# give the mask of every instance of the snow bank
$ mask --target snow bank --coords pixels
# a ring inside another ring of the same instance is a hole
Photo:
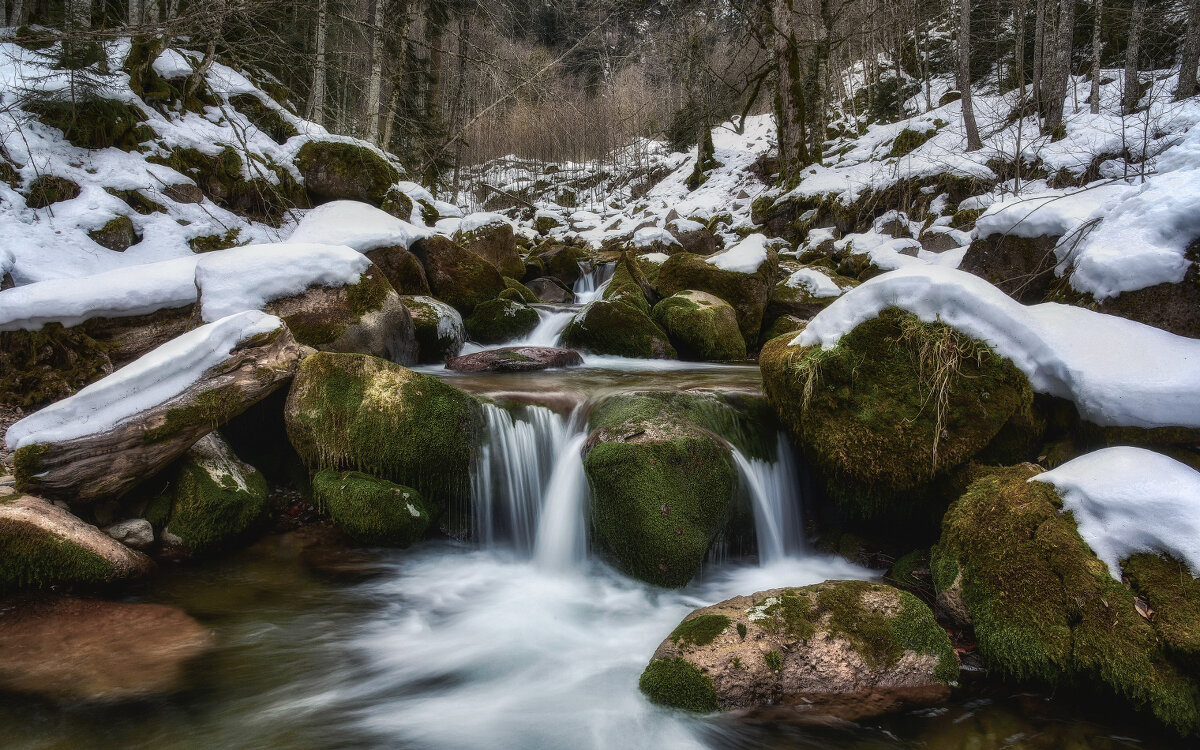
[[[152,64],[153,71],[165,79],[176,79],[188,77],[193,73],[193,67],[189,60],[177,50],[167,49],[162,52]]]
[[[458,230],[464,234],[476,231],[484,227],[495,225],[512,225],[512,221],[500,214],[483,212],[471,214],[463,218],[458,226]]]
[[[47,323],[54,322],[70,327],[96,317],[124,317],[147,314],[158,310],[182,307],[196,302],[198,296],[195,280],[196,257],[128,267],[86,277],[54,279],[16,287],[0,292],[0,330],[38,330]]]
[[[204,322],[214,321],[245,310],[260,310],[273,300],[299,294],[314,286],[340,287],[357,283],[371,263],[364,255],[347,246],[308,244],[274,244],[235,248],[202,256],[196,265],[195,284],[200,290],[201,311]]]
[[[634,232],[631,243],[634,247],[649,247],[657,243],[669,247],[678,247],[682,244],[667,230],[660,227],[644,227]]]
[[[947,267],[925,266],[901,269],[872,279],[845,294],[812,319],[791,345],[834,347],[842,335],[889,307],[902,307],[928,323],[939,319],[962,333],[986,342],[1025,373],[1035,390],[1074,401],[1083,418],[1100,426],[1129,426],[1147,428],[1170,426],[1200,427],[1200,340],[1180,337],[1146,325],[1072,306],[1050,303],[1025,307],[979,277]]]
[[[13,424],[7,431],[5,439],[9,449],[14,450],[30,444],[60,442],[106,431],[179,395],[199,380],[205,372],[227,360],[234,348],[251,337],[275,330],[283,324],[278,318],[256,311],[248,311],[227,317],[184,334],[148,353],[134,362],[63,400],[55,403]]]
[[[1087,454],[1029,480],[1052,484],[1062,497],[1065,509],[1072,512],[1080,534],[1098,558],[1106,564],[1112,577],[1120,581],[1120,562],[1137,553],[1166,553],[1185,563],[1194,577],[1200,576],[1200,472],[1168,457],[1140,448],[1114,447]]]
[[[335,201],[320,206],[308,212],[293,231],[288,242],[294,244],[344,245],[363,253],[380,248],[398,246],[408,248],[417,241],[430,236],[430,231],[399,219],[371,205],[355,201]]]
[[[752,234],[725,251],[707,258],[705,262],[727,271],[749,274],[755,273],[768,259],[768,240],[763,234]]]
[[[977,221],[975,236],[982,238],[1002,234],[1024,238],[1034,238],[1042,236],[1061,237],[1072,233],[1082,224],[1096,216],[1103,216],[1104,210],[1133,189],[1129,185],[1118,183],[1106,183],[1075,190],[1051,191],[1028,197],[1011,198],[991,204]]]
[[[805,268],[793,273],[784,283],[788,287],[805,290],[811,297],[821,299],[840,296],[843,291],[829,276],[815,269]]]

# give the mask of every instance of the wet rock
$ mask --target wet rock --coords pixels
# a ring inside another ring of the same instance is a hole
[[[29,588],[42,588],[65,584],[99,585],[142,576],[153,568],[153,562],[146,556],[120,543],[94,526],[86,523],[62,508],[43,499],[28,495],[0,500],[0,555],[4,561],[0,569],[0,593]]]
[[[380,207],[391,186],[401,178],[401,173],[378,152],[363,145],[330,141],[310,141],[302,146],[296,156],[296,165],[304,179],[305,187],[315,204],[337,200],[358,200]]]
[[[418,361],[423,364],[439,364],[458,355],[466,342],[466,331],[464,322],[457,310],[445,303],[427,296],[403,297],[404,304],[409,310],[413,320],[418,350]]]
[[[480,352],[451,359],[445,364],[448,370],[467,372],[520,372],[577,366],[582,364],[583,360],[579,353],[572,350],[546,347],[510,347]]]
[[[935,704],[947,699],[960,667],[948,637],[925,604],[912,595],[885,585],[860,581],[830,581],[810,587],[773,589],[735,598],[694,611],[660,645],[640,679],[640,687],[654,703],[696,711],[744,709],[771,705],[796,706],[809,713],[828,713],[840,718],[854,720],[910,707]]]
[[[470,231],[457,233],[454,240],[465,249],[483,257],[497,269],[503,276],[519,279],[524,277],[525,265],[518,253],[513,226],[501,216],[496,216],[496,220],[482,225]],[[463,222],[469,222],[473,217],[467,217]]]
[[[321,507],[325,508],[336,526],[345,533],[360,543],[403,547],[407,547],[423,538],[431,522],[431,514],[420,493],[413,489],[355,471],[343,472],[324,470],[313,477],[313,493]]]
[[[728,303],[708,293],[688,290],[659,301],[653,308],[652,317],[668,334],[672,343],[683,358],[705,361],[725,361],[745,359],[747,355],[745,342],[739,330],[736,313]]]
[[[573,291],[560,281],[552,277],[541,277],[528,282],[524,285],[531,291],[544,303],[561,304],[568,304],[574,301],[575,296]]]
[[[541,320],[537,311],[527,305],[508,299],[500,298],[484,302],[476,306],[473,313],[465,321],[466,330],[472,341],[484,344],[497,344],[523,338],[535,329]]]
[[[173,692],[184,686],[188,664],[214,646],[214,639],[210,632],[180,609],[160,604],[135,604],[64,598],[19,601],[0,613],[0,690],[32,695],[62,703],[123,701],[149,698]]]
[[[622,300],[600,300],[588,304],[573,318],[564,331],[562,341],[567,346],[595,353],[636,358],[677,359],[677,353],[666,334],[644,311]]]
[[[662,265],[653,283],[655,289],[663,298],[688,290],[707,292],[729,303],[735,310],[741,332],[749,346],[757,344],[765,310],[775,279],[778,262],[776,254],[771,250],[766,261],[753,273],[742,273],[723,269],[707,262],[705,258],[689,253],[675,253]]]
[[[131,548],[141,550],[153,545],[155,539],[153,525],[144,518],[134,518],[121,521],[108,526],[103,529],[105,533],[115,540]]]

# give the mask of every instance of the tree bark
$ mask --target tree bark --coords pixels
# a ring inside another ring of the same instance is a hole
[[[1188,21],[1187,30],[1180,53],[1180,75],[1175,97],[1177,101],[1194,96],[1197,91],[1197,77],[1200,64],[1200,0],[1191,0],[1188,11]]]
[[[390,79],[391,85],[391,92],[387,109],[385,114],[381,144],[386,150],[392,142],[395,121],[401,93],[407,71],[408,38],[410,13],[410,0],[394,0],[392,15],[397,19],[396,38],[397,46]]]
[[[365,139],[374,144],[378,145],[380,137],[380,120],[383,62],[383,33],[384,0],[371,0],[369,21],[370,37],[370,71],[365,108]]]
[[[1042,133],[1058,135],[1063,123],[1066,95],[1071,70],[1070,65],[1073,46],[1073,35],[1076,0],[1059,0],[1059,4],[1054,41],[1054,48],[1050,57],[1052,69],[1044,87],[1044,104],[1045,118]]]
[[[1146,4],[1146,0],[1134,0],[1131,15],[1126,52],[1123,96],[1122,107],[1124,114],[1129,114],[1136,110],[1140,97],[1140,85],[1138,73],[1138,65],[1140,54],[1140,39]]]
[[[1033,55],[1032,88],[1035,108],[1039,114],[1044,114],[1042,90],[1044,82],[1044,70],[1046,19],[1046,0],[1036,0],[1035,9],[1034,44]]]
[[[145,19],[145,4],[146,0],[129,0],[128,4],[127,25],[132,26],[137,26],[143,23]],[[148,0],[152,3],[156,0]]]
[[[798,179],[800,170],[810,162],[805,133],[806,113],[803,84],[801,77],[799,53],[793,29],[793,12],[791,0],[772,0],[771,19],[775,29],[773,50],[776,73],[777,92],[775,105],[779,148],[780,178],[785,185],[790,185]]]
[[[313,81],[307,109],[308,119],[319,125],[324,125],[325,111],[327,65],[326,52],[327,20],[328,7],[327,0],[318,0],[317,21],[315,36],[315,55]]]
[[[1103,0],[1096,0],[1095,4],[1092,33],[1092,55],[1091,86],[1089,98],[1091,114],[1100,114],[1100,88],[1102,43],[1101,39],[1103,6]]]
[[[961,13],[957,54],[957,70],[958,84],[961,94],[962,113],[967,144],[965,149],[969,152],[981,149],[982,144],[973,111],[970,75],[970,23],[971,5],[970,0],[961,0]]]

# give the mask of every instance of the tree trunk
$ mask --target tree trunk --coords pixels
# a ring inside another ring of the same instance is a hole
[[[397,20],[396,38],[397,45],[391,78],[391,94],[385,116],[381,144],[387,150],[392,142],[395,119],[407,69],[408,39],[410,12],[410,3],[406,0],[395,0],[392,14]]]
[[[127,25],[132,26],[137,26],[142,24],[145,20],[144,5],[147,0],[129,0],[128,5]],[[155,0],[149,0],[152,4]]]
[[[1188,11],[1188,23],[1186,33],[1180,53],[1180,73],[1179,82],[1175,96],[1176,101],[1188,98],[1196,94],[1198,69],[1200,65],[1200,0],[1191,0]]]
[[[365,139],[378,146],[380,135],[380,119],[383,63],[383,34],[384,0],[370,0],[369,32],[370,36],[370,73],[365,108]]]
[[[439,2],[430,2],[428,12],[426,37],[429,51],[428,66],[428,85],[426,93],[425,108],[426,127],[435,135],[427,142],[434,147],[427,149],[427,154],[423,180],[425,187],[436,194],[441,172],[440,156],[437,152],[442,140],[437,134],[442,132],[441,120],[442,72],[442,45],[446,20],[444,11]]]
[[[1075,16],[1075,0],[1060,0],[1054,40],[1054,48],[1050,57],[1052,67],[1044,88],[1044,103],[1045,117],[1043,132],[1058,137],[1062,128],[1067,88],[1071,71],[1070,64],[1073,45],[1072,41]]]
[[[315,42],[316,51],[314,65],[313,82],[307,109],[308,119],[319,125],[324,125],[325,113],[327,63],[326,54],[327,19],[327,0],[318,0],[317,19]]]
[[[1136,109],[1140,98],[1140,84],[1138,74],[1138,65],[1140,54],[1140,39],[1146,4],[1146,0],[1134,0],[1131,15],[1126,53],[1123,98],[1122,107],[1124,114],[1130,114]]]
[[[780,177],[785,186],[790,186],[798,181],[800,170],[810,162],[805,134],[806,116],[803,83],[801,79],[799,53],[792,28],[793,12],[790,0],[773,0],[771,11],[774,28],[774,58],[777,85],[776,104],[777,135],[779,146]]]
[[[1091,86],[1089,99],[1090,105],[1090,113],[1099,115],[1100,109],[1101,49],[1101,34],[1102,28],[1103,0],[1096,0],[1095,4],[1092,33],[1092,55]]]
[[[1039,114],[1044,114],[1042,91],[1044,80],[1044,70],[1046,18],[1046,0],[1036,0],[1035,9],[1034,45],[1033,53],[1032,90],[1035,107]]]
[[[966,147],[967,152],[982,149],[982,144],[973,111],[973,106],[970,77],[970,21],[971,5],[970,0],[961,0],[961,15],[958,41],[957,70],[958,84],[961,94],[962,113],[967,142]]]

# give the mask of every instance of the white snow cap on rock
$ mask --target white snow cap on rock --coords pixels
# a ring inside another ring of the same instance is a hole
[[[257,311],[245,311],[188,332],[155,349],[129,365],[84,388],[72,396],[57,402],[13,424],[6,433],[5,439],[10,451],[32,444],[59,442],[103,432],[177,396],[198,381],[206,371],[224,362],[238,345],[249,338],[278,329],[283,324],[279,318]]]
[[[152,64],[153,71],[165,79],[176,79],[188,77],[193,73],[193,66],[186,57],[178,51],[173,49],[165,49]]]
[[[1061,496],[1065,509],[1072,512],[1080,534],[1115,579],[1120,580],[1120,562],[1138,553],[1169,554],[1187,565],[1193,577],[1200,577],[1200,472],[1168,457],[1141,448],[1113,447],[1087,454],[1028,480],[1052,484]]]
[[[822,272],[811,268],[803,268],[793,273],[784,283],[788,287],[805,290],[811,297],[820,299],[840,296],[844,292],[829,276]]]
[[[648,247],[656,243],[660,243],[669,247],[680,246],[681,243],[666,229],[659,227],[643,227],[635,232],[632,237],[631,244],[636,247]]]
[[[827,349],[836,346],[841,336],[890,307],[903,308],[927,323],[940,320],[964,334],[988,343],[997,353],[1009,359],[1028,377],[1034,390],[1074,401],[1082,418],[1101,426],[1130,426],[1147,428],[1174,426],[1200,428],[1200,340],[1181,337],[1141,323],[1064,304],[1021,305],[988,282],[972,274],[945,267],[923,266],[906,268],[876,277],[841,296],[817,315],[791,343],[800,346],[820,345]]]
[[[748,274],[754,274],[768,259],[768,240],[763,234],[751,234],[724,252],[708,257],[705,262],[723,270]]]
[[[430,236],[430,231],[397,218],[369,204],[349,200],[331,202],[313,209],[307,213],[294,230],[288,242],[294,244],[346,245],[362,253],[380,248],[398,246],[408,248],[417,241]]]
[[[503,215],[494,213],[474,213],[463,218],[458,226],[458,231],[465,234],[476,231],[484,227],[495,225],[507,225],[512,226],[513,222]]]
[[[372,263],[367,257],[346,245],[296,244],[263,244],[229,249],[201,256],[196,266],[195,283],[200,290],[201,311],[204,322],[211,322],[245,310],[260,310],[274,300],[299,294],[314,286],[340,287],[357,283]]]

